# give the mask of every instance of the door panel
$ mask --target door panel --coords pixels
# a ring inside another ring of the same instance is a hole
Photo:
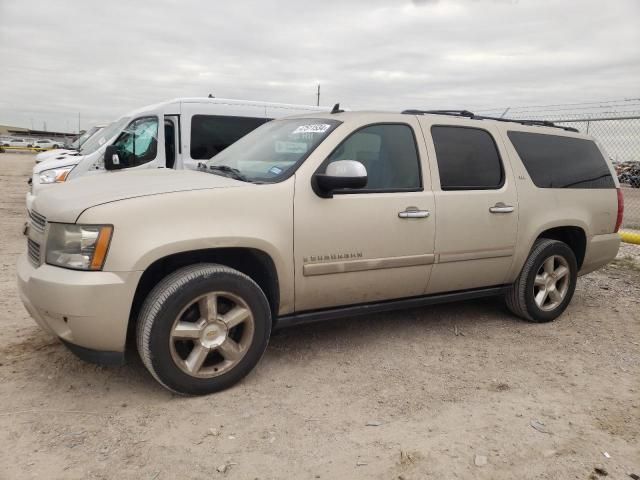
[[[296,195],[295,212],[296,310],[305,310],[420,295],[424,294],[433,258],[434,223],[432,218],[402,219],[397,215],[411,205],[433,212],[433,196],[431,192],[338,195],[328,200],[315,196],[307,184],[299,185],[296,178],[296,193],[306,187],[305,193]]]
[[[425,137],[433,174],[433,184],[436,212],[436,231],[435,250],[436,258],[427,292],[434,293],[468,289],[503,284],[506,280],[513,260],[518,224],[518,199],[512,172],[502,145],[501,137],[489,127],[483,125],[482,129],[490,134],[500,155],[503,171],[503,183],[499,188],[443,190],[441,182],[436,151],[431,133],[434,122],[429,118],[419,118]],[[453,126],[478,129],[478,121],[457,121]]]
[[[398,141],[399,136],[394,133],[393,140],[371,141],[377,133],[361,133],[357,142],[337,142],[331,155],[315,159],[315,166],[311,169],[307,164],[296,173],[296,187],[294,216],[295,274],[295,308],[300,311],[423,295],[434,260],[435,220],[434,200],[425,158],[426,154],[417,123],[407,118],[417,139],[418,169],[422,169],[422,187],[417,191],[372,191],[365,193],[336,194],[331,198],[320,198],[310,187],[313,173],[318,169],[325,169],[320,165],[326,157],[330,160],[343,159],[338,152],[366,164],[371,177],[376,179],[377,162],[384,157],[377,149],[385,149],[384,143]],[[388,178],[401,184],[411,184],[407,170],[400,161],[399,166],[385,169]],[[384,179],[379,179],[375,185],[381,185]],[[392,145],[396,152],[399,145]],[[423,211],[417,216],[416,210]]]

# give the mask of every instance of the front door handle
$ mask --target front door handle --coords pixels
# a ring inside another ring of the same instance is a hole
[[[514,207],[510,205],[507,205],[502,202],[497,202],[494,206],[489,208],[490,213],[511,213],[514,211]]]
[[[398,213],[398,217],[403,219],[412,218],[425,218],[429,217],[430,213],[428,210],[420,210],[415,207],[407,207],[405,210]]]

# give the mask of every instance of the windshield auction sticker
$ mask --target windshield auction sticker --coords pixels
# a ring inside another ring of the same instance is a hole
[[[330,124],[310,124],[304,125],[299,126],[292,132],[293,134],[308,133],[323,133],[327,131],[331,126]]]

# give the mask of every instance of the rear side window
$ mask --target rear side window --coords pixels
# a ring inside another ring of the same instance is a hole
[[[432,126],[431,131],[435,148],[442,190],[474,190],[497,189],[503,185],[504,174],[500,157],[494,140],[490,133],[485,130],[475,128],[446,126]]]
[[[260,118],[225,116],[195,115],[192,118],[191,129],[191,140],[190,153],[192,159],[207,160],[211,158],[256,128],[269,120],[265,118]]]
[[[508,136],[515,148],[534,184],[540,188],[587,188],[591,189],[606,188],[614,188],[615,184],[610,171],[598,147],[592,140],[562,136],[525,132],[509,131]]]

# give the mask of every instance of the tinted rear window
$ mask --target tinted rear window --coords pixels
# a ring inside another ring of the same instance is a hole
[[[433,126],[431,132],[435,148],[442,190],[459,190],[496,189],[501,187],[503,183],[503,170],[499,154],[493,138],[490,133],[485,130],[465,127],[439,126]]]
[[[192,117],[191,132],[191,142],[190,151],[192,159],[197,159],[208,160],[244,136],[248,133],[269,120],[265,118],[258,118],[227,116],[195,115]]]
[[[533,182],[538,188],[587,188],[591,189],[606,188],[614,188],[615,184],[610,171],[598,147],[592,140],[536,133],[509,131],[508,135]]]

